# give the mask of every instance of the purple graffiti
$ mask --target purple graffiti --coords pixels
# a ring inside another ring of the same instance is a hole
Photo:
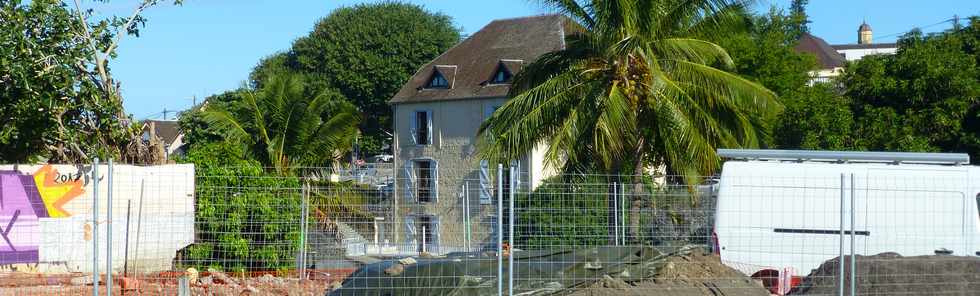
[[[47,211],[35,184],[32,176],[22,174],[15,171],[0,171],[0,236],[3,240],[0,244],[0,264],[34,263],[38,262],[38,246],[41,234],[40,233],[39,217],[48,217]]]

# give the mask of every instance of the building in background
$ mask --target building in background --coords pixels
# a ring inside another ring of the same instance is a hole
[[[495,205],[497,165],[480,159],[476,150],[477,133],[481,123],[506,102],[511,80],[523,67],[543,54],[564,48],[564,39],[569,22],[559,15],[543,15],[494,21],[420,68],[389,102],[394,108],[394,161],[396,168],[395,236],[401,251],[443,253],[459,250],[469,250],[492,235],[492,226],[496,224]],[[554,172],[544,165],[544,147],[530,151],[515,163],[522,186],[535,187]],[[503,184],[505,197],[510,185]],[[510,179],[505,172],[503,180]]]
[[[831,45],[821,38],[807,33],[802,35],[795,49],[797,52],[813,54],[816,58],[818,63],[819,69],[811,71],[811,83],[817,83],[830,82],[835,77],[839,76],[847,62],[859,60],[868,55],[885,54],[893,54],[897,51],[898,47],[896,43],[873,43],[873,32],[871,26],[865,22],[860,25],[858,31],[858,40],[856,44],[843,44]]]
[[[858,44],[846,44],[832,45],[833,49],[837,51],[840,55],[848,61],[852,61],[859,60],[865,56],[879,54],[892,54],[896,53],[898,48],[896,43],[874,43],[871,26],[866,23],[862,23],[858,31]]]
[[[184,144],[183,140],[184,134],[180,129],[178,121],[170,120],[144,120],[142,130],[142,136],[143,141],[149,144],[151,149],[156,149],[153,146],[158,144],[162,146],[163,158],[164,162],[168,162],[173,155],[183,155],[184,151]]]

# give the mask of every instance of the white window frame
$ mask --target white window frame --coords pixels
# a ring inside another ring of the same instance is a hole
[[[439,178],[438,161],[432,158],[426,157],[409,159],[405,166],[405,172],[408,176],[407,177],[405,198],[409,201],[418,204],[424,203],[429,204],[438,202],[439,198]],[[419,197],[417,193],[419,188],[418,179],[416,172],[416,162],[425,161],[430,162],[431,177],[430,190],[430,200],[426,202],[420,202]]]
[[[411,114],[411,132],[410,136],[414,144],[420,146],[428,146],[433,145],[433,111],[430,109],[414,109]],[[426,134],[427,138],[425,144],[420,144],[417,132],[419,128],[425,128],[427,132]],[[423,127],[419,127],[418,116],[423,111],[426,115],[427,126]]]

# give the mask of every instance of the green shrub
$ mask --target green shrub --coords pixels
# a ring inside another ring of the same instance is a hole
[[[301,183],[297,177],[284,177],[266,173],[258,162],[245,158],[241,148],[230,144],[215,143],[193,148],[182,161],[195,163],[196,179],[195,244],[183,251],[180,265],[236,271],[255,270],[277,270],[295,266],[296,251],[299,241],[299,226],[301,210]]]

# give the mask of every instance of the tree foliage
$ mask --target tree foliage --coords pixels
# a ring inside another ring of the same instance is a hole
[[[216,104],[207,106],[203,113],[203,119],[217,130],[223,132],[226,140],[235,143],[244,143],[250,156],[281,174],[290,174],[293,168],[308,166],[326,166],[337,160],[349,150],[353,139],[357,134],[357,126],[360,119],[353,106],[339,98],[335,93],[321,92],[311,96],[307,95],[306,83],[302,76],[287,72],[278,72],[268,77],[260,89],[247,89],[239,92],[241,100],[231,104]]]
[[[892,55],[872,55],[848,64],[842,77],[831,84],[796,87],[780,93],[782,102],[788,107],[776,122],[774,146],[789,149],[822,149],[845,150],[954,152],[969,152],[976,163],[980,155],[980,125],[977,125],[980,114],[980,70],[977,65],[980,60],[980,25],[973,17],[969,25],[942,32],[926,35],[914,30],[898,40],[899,51]],[[792,28],[786,28],[784,32],[792,32]]]
[[[794,31],[797,35],[795,36],[799,38],[799,34],[805,33],[809,33],[809,25],[810,21],[806,12],[806,7],[808,4],[809,0],[792,0],[790,7],[790,16],[793,20],[794,26]]]
[[[833,86],[826,84],[819,84],[812,87],[807,86],[782,96],[781,100],[786,108],[778,117],[774,129],[774,142],[781,148],[820,150],[848,150],[856,145],[852,136],[854,125],[854,121],[850,103],[845,97],[841,96]]]
[[[459,32],[452,24],[451,18],[444,14],[428,12],[418,5],[396,2],[384,2],[375,4],[362,4],[337,9],[318,22],[310,34],[296,40],[289,51],[270,56],[259,63],[252,75],[253,84],[261,84],[262,71],[285,68],[305,76],[313,93],[331,90],[337,91],[355,105],[366,119],[360,126],[363,133],[362,141],[365,150],[372,153],[380,152],[382,143],[392,131],[391,108],[386,103],[418,69],[423,64],[434,58],[459,41]]]
[[[975,160],[979,155],[976,128],[963,124],[975,121],[980,100],[980,49],[976,46],[980,40],[980,25],[974,17],[966,28],[928,35],[915,31],[899,39],[899,50],[896,54],[868,57],[847,67],[843,81],[846,86],[846,94],[854,103],[853,109],[861,124],[856,136],[861,142],[859,148],[873,150],[950,151],[970,152]]]
[[[763,119],[779,110],[780,106],[772,92],[729,71],[734,69],[733,61],[723,47],[706,40],[718,40],[718,32],[727,33],[732,25],[742,20],[744,8],[743,3],[719,0],[690,2],[668,1],[591,1],[583,4],[573,1],[543,1],[573,20],[580,30],[566,38],[566,49],[546,54],[527,66],[515,78],[509,100],[481,126],[480,152],[489,159],[516,159],[540,143],[548,142],[547,160],[556,167],[592,166],[611,173],[622,173],[625,168],[639,169],[649,164],[642,161],[653,159],[653,165],[665,164],[670,170],[692,176],[711,173],[719,166],[715,151],[719,147],[758,147],[765,131]]]
[[[750,23],[748,29],[744,32],[719,37],[718,43],[730,53],[736,67],[735,72],[747,78],[763,85],[783,98],[791,93],[796,92],[806,87],[810,78],[809,71],[817,68],[815,56],[797,52],[794,48],[798,41],[800,35],[799,28],[799,20],[774,7],[765,14],[757,15],[746,15]]]
[[[228,110],[232,113],[244,112],[242,107],[244,99],[245,89],[238,89],[209,96],[201,103],[179,114],[179,123],[180,129],[184,134],[185,150],[190,150],[196,147],[224,141],[226,133],[217,127],[210,124],[206,119],[204,115],[204,109],[210,106],[217,106],[222,109]]]
[[[61,1],[41,0],[24,3],[18,0],[0,0],[0,57],[0,118],[4,122],[0,129],[0,162],[31,162],[45,160],[51,162],[85,162],[95,157],[108,158],[122,157],[124,161],[140,162],[149,156],[140,139],[138,127],[133,126],[134,121],[123,111],[118,81],[114,80],[109,69],[109,62],[115,55],[119,41],[126,35],[137,35],[145,20],[141,15],[142,11],[161,2],[156,0],[140,1],[134,13],[127,18],[116,17],[96,18],[94,10],[83,10],[75,0],[74,10]]]

